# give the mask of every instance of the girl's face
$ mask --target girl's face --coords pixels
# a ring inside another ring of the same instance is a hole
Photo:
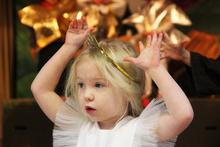
[[[78,99],[80,107],[85,116],[89,117],[91,120],[96,121],[99,123],[101,129],[102,128],[108,129],[114,127],[115,124],[119,118],[123,115],[126,110],[127,104],[127,102],[118,91],[114,90],[113,86],[104,78],[92,60],[86,58],[82,60],[78,63],[76,68],[77,86]]]

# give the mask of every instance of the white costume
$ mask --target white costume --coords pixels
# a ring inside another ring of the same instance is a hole
[[[157,121],[160,115],[167,112],[165,104],[162,100],[157,100],[153,99],[150,104],[146,107],[139,117],[133,118],[135,117],[128,116],[124,117],[112,130],[106,130],[100,129],[97,123],[84,118],[81,114],[74,109],[74,101],[68,98],[62,107],[57,114],[55,122],[55,125],[53,133],[53,146],[56,147],[173,147],[175,144],[176,138],[165,142],[160,142],[156,133],[156,127]]]

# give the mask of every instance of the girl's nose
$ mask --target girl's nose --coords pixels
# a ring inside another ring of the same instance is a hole
[[[85,93],[84,97],[86,101],[93,101],[94,99],[94,95],[92,89],[88,88],[85,90]]]
[[[88,96],[90,97],[85,97],[86,101],[93,101],[94,99],[94,97],[92,96]]]

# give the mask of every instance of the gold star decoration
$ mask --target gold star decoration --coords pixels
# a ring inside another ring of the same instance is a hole
[[[73,11],[75,9],[76,3],[74,0],[59,0],[59,2],[53,6],[49,8],[42,6],[44,5],[38,4],[33,4],[25,7],[18,11],[18,14],[20,18],[21,23],[34,29],[36,41],[36,45],[35,49],[37,50],[36,52],[45,47],[52,42],[58,39],[59,38],[61,38],[62,32],[61,32],[59,24],[61,23],[62,24],[63,23],[58,21],[63,19],[59,19],[62,14],[69,11]]]
[[[95,28],[96,32],[97,35],[97,33],[101,34],[100,37],[105,38],[111,38],[117,36],[116,28],[119,23],[117,19],[117,17],[121,17],[124,15],[126,7],[126,1],[124,0],[78,0],[78,5],[82,8],[81,10],[83,14],[83,16],[85,16],[88,23],[88,26],[91,27]],[[104,31],[102,30],[106,30],[106,34],[102,32]]]
[[[174,27],[175,24],[186,26],[190,26],[192,24],[190,20],[186,14],[178,7],[174,4],[166,0],[152,0],[144,6],[144,8],[139,12],[134,13],[132,16],[127,19],[124,20],[123,23],[128,24],[134,24],[138,32],[142,34],[143,32],[146,33],[152,32],[154,30],[161,32],[161,31],[168,32],[170,38],[173,43],[180,43],[183,39],[187,41],[188,37]]]

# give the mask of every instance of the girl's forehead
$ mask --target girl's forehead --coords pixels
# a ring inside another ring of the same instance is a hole
[[[95,63],[90,59],[91,60],[84,59],[86,60],[79,61],[79,63],[77,63],[76,70],[76,77],[80,78],[84,78],[87,77],[85,78],[101,79],[105,79],[103,75],[102,75],[100,71],[97,67]]]

